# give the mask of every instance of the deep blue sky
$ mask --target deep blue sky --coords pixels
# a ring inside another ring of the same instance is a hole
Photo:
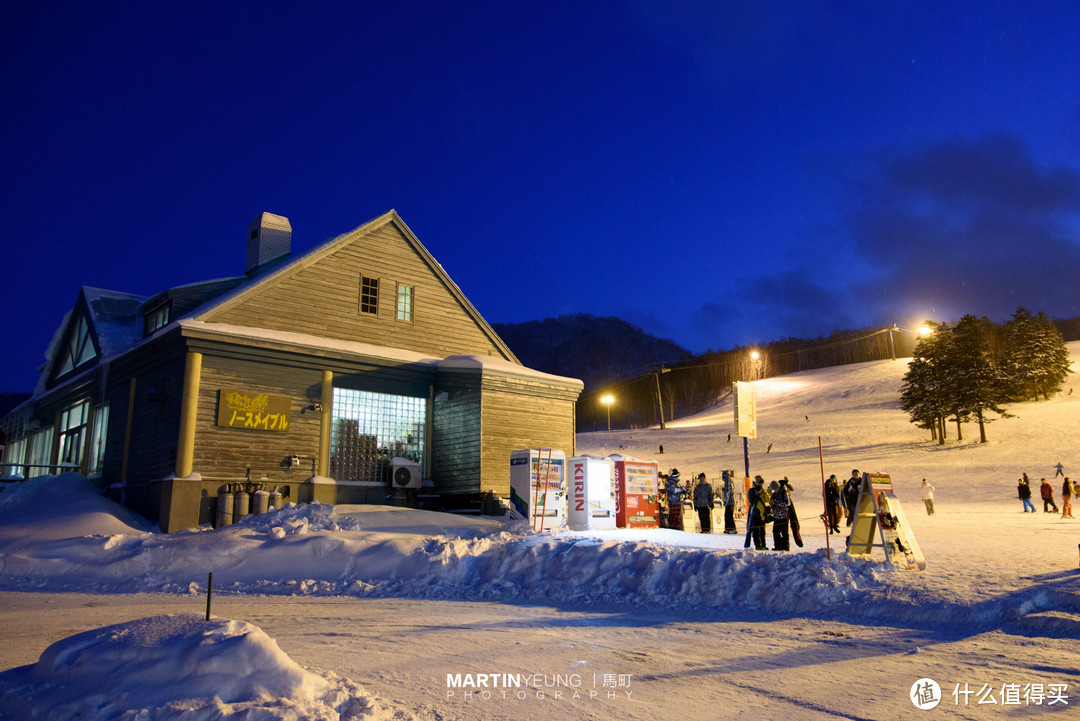
[[[670,2],[355,2],[8,3],[0,7],[0,199],[4,269],[0,300],[0,390],[30,390],[50,337],[82,284],[149,295],[176,284],[243,273],[247,224],[262,210],[289,216],[300,253],[394,207],[490,322],[517,322],[577,312],[619,316],[696,351],[885,323],[911,327],[924,318],[951,321],[968,312],[1002,321],[1020,304],[1060,317],[1080,315],[1080,5],[1070,2]]]

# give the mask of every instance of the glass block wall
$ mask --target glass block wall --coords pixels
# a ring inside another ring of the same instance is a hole
[[[426,398],[401,396],[338,388],[334,388],[333,400],[330,473],[332,477],[339,480],[385,482],[388,465],[391,458],[402,457],[418,462],[423,467],[426,448]]]

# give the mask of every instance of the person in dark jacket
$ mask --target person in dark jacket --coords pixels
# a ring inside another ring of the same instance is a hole
[[[843,498],[845,506],[847,509],[847,520],[846,525],[851,526],[854,520],[857,505],[862,483],[861,478],[857,469],[853,469],[851,476],[844,485],[843,490]]]
[[[1025,513],[1030,512],[1035,514],[1036,510],[1031,500],[1032,495],[1030,487],[1026,478],[1023,477],[1018,480],[1018,497],[1023,501],[1023,512]]]
[[[789,498],[786,487],[779,482],[773,481],[770,485],[770,503],[773,515],[773,536],[774,544],[773,551],[790,551],[789,528],[789,516],[788,512]]]
[[[841,504],[841,494],[839,485],[835,475],[830,475],[825,484],[824,492],[828,526],[830,534],[841,532],[838,526]]]
[[[712,487],[708,482],[704,473],[698,475],[696,487],[694,487],[693,496],[694,506],[698,513],[702,533],[711,533],[711,522],[712,510],[714,506],[713,491]]]
[[[724,534],[738,534],[734,518],[735,507],[736,503],[735,490],[733,479],[734,472],[725,470],[722,474],[723,479],[722,496],[722,502],[725,508],[724,516],[725,520]]]

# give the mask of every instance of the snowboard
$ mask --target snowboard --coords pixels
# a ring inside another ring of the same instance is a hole
[[[801,535],[799,522],[793,503],[788,508],[791,533],[793,539],[797,547],[803,547],[803,541]]]

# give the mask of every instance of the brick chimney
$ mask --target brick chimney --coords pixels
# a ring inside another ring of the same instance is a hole
[[[245,274],[252,278],[267,270],[269,265],[277,265],[276,261],[287,259],[291,253],[291,225],[286,217],[267,212],[263,212],[253,220],[249,228]]]

